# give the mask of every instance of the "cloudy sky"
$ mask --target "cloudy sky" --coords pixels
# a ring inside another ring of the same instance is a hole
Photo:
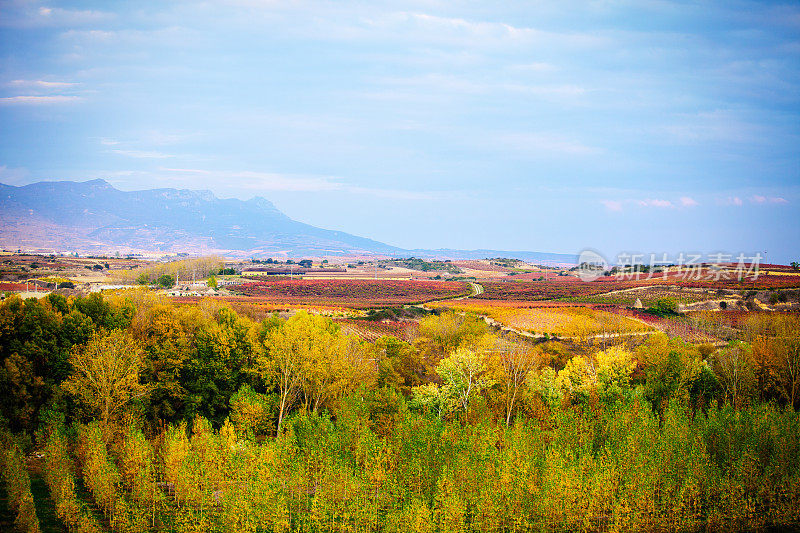
[[[293,218],[407,247],[440,247],[575,252],[590,246],[612,256],[618,252],[768,252],[769,261],[800,260],[800,5],[796,2],[625,0],[495,2],[412,0],[406,2],[273,0],[138,2],[40,2],[33,0],[0,0],[0,182],[17,185],[43,180],[103,178],[123,190],[160,187],[209,189],[221,197],[265,196]]]

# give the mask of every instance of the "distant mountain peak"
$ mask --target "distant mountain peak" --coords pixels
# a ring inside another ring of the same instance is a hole
[[[91,252],[124,250],[203,253],[258,252],[263,255],[287,253],[302,255],[325,255],[333,253],[392,253],[399,249],[382,243],[345,233],[326,230],[295,221],[280,211],[267,199],[258,196],[246,201],[235,199],[220,200],[211,191],[168,188],[134,191],[120,191],[103,179],[81,182],[42,182],[22,187],[6,186],[0,203],[0,245],[9,248],[22,247],[66,251],[70,250]]]

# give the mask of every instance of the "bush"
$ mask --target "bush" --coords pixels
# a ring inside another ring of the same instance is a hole
[[[661,298],[656,301],[654,306],[649,308],[647,311],[652,314],[659,316],[668,316],[677,314],[677,303],[674,299],[670,298]]]
[[[156,282],[159,286],[166,288],[170,288],[175,286],[175,277],[167,274],[162,274],[164,275],[159,276]]]

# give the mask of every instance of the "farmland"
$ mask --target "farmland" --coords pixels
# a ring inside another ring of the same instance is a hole
[[[584,303],[594,303],[633,307],[638,299],[645,308],[654,306],[660,299],[667,298],[673,299],[677,304],[690,304],[716,298],[723,298],[727,295],[730,295],[730,291],[715,289],[702,289],[684,288],[672,285],[668,286],[662,284],[657,286],[636,287],[592,295],[564,298],[564,301]]]
[[[581,302],[628,304],[628,295],[634,295],[634,290],[624,296],[609,296],[609,298],[592,298],[597,295],[631,289],[653,287],[661,291],[680,291],[679,298],[692,302],[702,300],[702,291],[713,291],[717,290],[740,291],[783,289],[800,287],[800,273],[766,273],[755,279],[745,279],[741,281],[732,279],[706,280],[685,279],[674,276],[663,277],[657,276],[650,278],[643,276],[639,279],[622,279],[611,276],[603,277],[591,282],[584,282],[572,277],[556,278],[546,281],[496,281],[482,282],[485,291],[476,298],[488,300],[527,301],[539,301],[565,299]],[[652,294],[645,293],[647,299]]]
[[[553,280],[540,282],[483,282],[484,293],[476,297],[487,300],[531,301],[538,301],[587,296],[597,294],[634,287],[648,284],[643,281],[597,281],[589,283],[577,280],[573,281],[563,281]]]
[[[334,319],[334,323],[340,326],[343,332],[350,335],[354,335],[364,340],[373,342],[384,336],[396,337],[407,342],[414,339],[418,325],[415,321],[403,320],[392,320],[374,321],[359,319],[340,318],[342,319]]]
[[[571,307],[567,306],[549,307],[518,307],[507,305],[493,305],[477,300],[461,300],[435,303],[433,307],[451,309],[457,311],[474,313],[486,316],[507,327],[535,334],[562,337],[583,337],[595,335],[608,334],[643,333],[654,329],[639,321],[613,314],[601,309],[594,309],[590,307]]]
[[[417,280],[309,280],[270,279],[231,286],[227,289],[234,293],[263,302],[268,302],[283,305],[306,304],[316,304],[357,308],[364,308],[421,303],[439,299],[466,296],[471,292],[468,284],[461,282],[452,282]]]

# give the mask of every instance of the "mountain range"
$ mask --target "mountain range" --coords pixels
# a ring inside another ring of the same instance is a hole
[[[576,256],[569,254],[487,250],[420,249],[406,250],[377,241],[343,232],[319,228],[292,219],[280,211],[268,200],[258,197],[245,201],[237,199],[220,199],[208,190],[160,189],[121,192],[102,179],[83,182],[49,181],[22,186],[0,185],[0,247],[11,250],[21,249],[52,252],[105,253],[184,253],[197,254],[219,253],[230,256],[251,257],[345,256],[373,255],[403,257],[411,255],[428,258],[476,259],[488,257],[515,257],[522,260],[574,263]]]

